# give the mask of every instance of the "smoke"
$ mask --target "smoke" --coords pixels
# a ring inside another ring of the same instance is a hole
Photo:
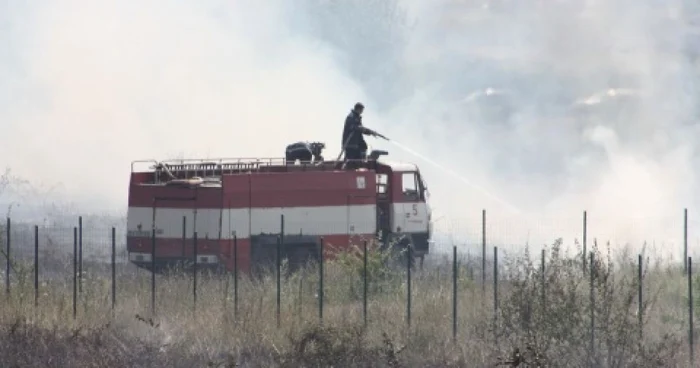
[[[449,231],[461,243],[480,243],[481,209],[486,208],[488,243],[517,248],[526,242],[537,246],[561,236],[581,239],[582,211],[588,211],[588,245],[595,239],[640,247],[646,241],[681,249],[683,208],[690,208],[690,244],[697,242],[694,218],[697,156],[696,63],[688,41],[694,41],[691,10],[681,0],[497,1],[321,1],[204,1],[196,2],[76,1],[20,3],[0,0],[0,43],[7,52],[0,55],[0,154],[15,173],[35,183],[62,183],[62,195],[91,208],[125,208],[130,161],[138,159],[175,157],[281,156],[286,144],[299,140],[325,141],[327,158],[338,153],[343,119],[356,100],[366,103],[365,124],[456,172],[520,210],[518,214],[445,171],[389,143],[369,139],[372,146],[389,150],[392,158],[419,163],[429,186],[438,230]]]
[[[422,163],[436,198],[436,209],[446,216],[441,229],[462,234],[464,243],[481,243],[481,208],[487,208],[487,236],[489,243],[515,249],[527,242],[540,246],[560,235],[570,242],[582,236],[583,210],[588,214],[588,243],[610,240],[616,248],[628,243],[639,250],[645,241],[677,256],[682,248],[683,208],[690,208],[690,246],[698,241],[692,208],[697,204],[695,168],[697,164],[696,63],[686,44],[693,31],[679,1],[563,1],[538,4],[534,1],[488,8],[457,5],[419,9],[422,21],[404,55],[412,59],[410,75],[421,75],[421,82],[413,88],[414,94],[395,108],[388,135],[424,153],[431,153],[431,159],[452,167],[522,211],[514,212],[489,196]]]
[[[44,180],[59,181],[65,184],[67,197],[87,198],[86,203],[125,208],[131,160],[179,156],[198,157],[280,157],[287,143],[305,139],[328,141],[329,149],[337,151],[340,144],[338,124],[354,102],[364,97],[361,87],[333,64],[331,48],[297,36],[289,27],[282,2],[230,1],[184,2],[155,1],[147,2],[125,1],[76,1],[35,3],[9,8],[10,28],[1,35],[13,45],[9,57],[4,57],[2,70],[15,70],[11,79],[0,87],[5,101],[1,108],[4,127],[1,145],[2,155],[17,174],[34,181]]]

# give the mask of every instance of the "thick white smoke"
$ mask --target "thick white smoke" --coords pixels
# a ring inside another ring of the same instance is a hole
[[[477,1],[418,0],[406,1],[198,1],[48,1],[25,3],[0,1],[0,93],[0,151],[4,165],[33,183],[62,184],[62,198],[82,203],[89,210],[124,210],[130,160],[174,156],[281,156],[285,145],[298,140],[325,140],[327,158],[338,154],[343,117],[357,100],[367,104],[366,124],[459,173],[475,187],[386,142],[370,140],[372,146],[389,150],[392,157],[419,163],[430,187],[438,229],[450,230],[458,242],[479,243],[481,210],[486,207],[488,240],[504,247],[548,243],[558,236],[581,238],[582,212],[588,210],[589,240],[631,242],[638,249],[645,240],[674,247],[660,250],[680,254],[683,208],[690,209],[691,245],[697,243],[695,168],[697,164],[696,63],[685,42],[692,36],[691,12],[681,0]],[[514,213],[476,188],[481,187],[521,210]]]
[[[588,243],[611,241],[617,247],[629,242],[638,251],[646,241],[665,253],[681,254],[684,206],[690,209],[690,246],[697,244],[697,221],[693,221],[697,200],[694,168],[697,164],[696,64],[686,45],[694,31],[679,1],[599,1],[519,2],[489,2],[491,7],[459,5],[420,8],[419,17],[423,22],[404,55],[414,56],[410,75],[421,75],[423,88],[414,88],[413,100],[397,105],[398,123],[391,126],[391,136],[454,168],[475,183],[522,210],[514,213],[481,191],[423,165],[438,201],[437,208],[447,215],[443,229],[462,234],[465,242],[478,243],[481,238],[481,208],[487,208],[487,238],[505,248],[517,248],[526,242],[538,246],[562,235],[570,242],[576,236],[580,243],[584,210],[588,211]],[[438,27],[447,30],[441,34],[433,31]]]
[[[168,156],[215,157],[279,157],[288,143],[303,139],[327,140],[332,150],[340,145],[338,122],[347,112],[352,101],[364,99],[362,89],[333,64],[330,48],[299,37],[289,27],[282,2],[230,1],[189,2],[77,1],[48,2],[9,9],[10,28],[1,35],[13,45],[9,56],[3,57],[3,71],[14,69],[13,78],[0,86],[6,99],[2,107],[3,131],[1,149],[7,164],[19,175],[33,181],[47,180],[64,182],[67,197],[91,198],[92,204],[124,208],[131,160],[153,158],[162,159]]]

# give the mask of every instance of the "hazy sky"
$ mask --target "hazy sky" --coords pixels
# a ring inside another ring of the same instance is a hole
[[[0,0],[0,163],[35,184],[47,187],[61,184],[58,193],[93,210],[124,210],[131,161],[144,158],[193,157],[282,156],[285,145],[300,140],[326,141],[326,158],[338,154],[343,120],[355,101],[366,103],[365,124],[460,174],[472,186],[387,142],[370,140],[372,146],[388,150],[395,159],[414,161],[422,167],[431,190],[436,216],[448,215],[437,225],[477,240],[482,207],[489,211],[491,237],[509,241],[552,242],[556,230],[569,233],[580,231],[582,210],[589,210],[590,238],[613,234],[628,240],[680,240],[683,208],[697,209],[697,69],[690,46],[696,43],[681,1],[624,0],[536,1],[456,1],[428,0],[394,1],[279,1],[21,1]],[[573,108],[575,102],[611,88],[632,88],[633,97],[601,98],[604,106]],[[478,188],[510,204],[505,207]]]

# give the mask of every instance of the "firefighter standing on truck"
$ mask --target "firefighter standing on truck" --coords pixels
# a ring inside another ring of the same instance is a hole
[[[363,135],[367,135],[378,136],[378,133],[362,125],[362,114],[364,110],[364,106],[362,103],[358,102],[347,116],[345,120],[342,141],[342,148],[345,155],[345,160],[363,160],[366,156],[367,144],[364,139]]]

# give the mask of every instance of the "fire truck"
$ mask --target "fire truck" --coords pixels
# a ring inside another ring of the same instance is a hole
[[[387,151],[372,151],[366,159],[353,162],[346,160],[331,161],[282,158],[187,159],[166,161],[142,160],[132,162],[127,215],[127,249],[130,262],[140,267],[158,272],[170,266],[197,263],[197,267],[233,271],[248,272],[275,264],[278,250],[290,266],[319,258],[319,246],[323,241],[324,259],[353,246],[361,246],[364,241],[381,246],[404,247],[410,245],[413,258],[421,260],[428,254],[432,227],[427,187],[416,164],[385,161],[381,156],[387,155]]]

